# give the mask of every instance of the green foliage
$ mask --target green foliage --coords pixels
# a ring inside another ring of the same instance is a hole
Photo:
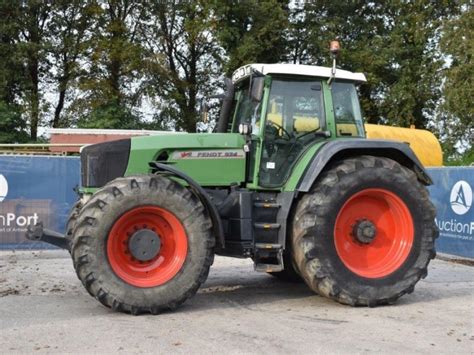
[[[215,81],[221,70],[221,49],[215,41],[213,30],[217,27],[210,1],[193,1],[195,2],[156,3],[151,12],[153,21],[144,29],[143,34],[146,46],[147,91],[160,100],[156,100],[157,113],[153,116],[156,126],[195,132],[198,119],[197,108],[199,104],[199,96],[207,96],[214,93],[218,85]]]
[[[49,104],[44,101],[44,94],[41,87],[41,83],[45,80],[50,67],[50,63],[47,59],[50,37],[48,25],[51,15],[52,6],[50,2],[45,2],[38,0],[31,0],[22,2],[16,8],[17,17],[12,21],[16,21],[19,28],[19,35],[16,44],[17,52],[23,67],[23,71],[22,90],[21,97],[25,104],[23,110],[25,112],[30,131],[30,136],[32,140],[37,140],[37,135],[38,127],[42,122],[42,115]]]
[[[21,1],[5,0],[0,2],[0,111],[1,140],[24,141],[27,129],[31,140],[37,140],[37,127],[143,128],[194,131],[199,118],[197,111],[201,97],[216,94],[222,87],[223,73],[228,76],[241,65],[258,62],[268,63],[287,62],[328,66],[332,64],[328,51],[328,42],[338,36],[343,47],[337,62],[342,69],[365,72],[369,81],[359,88],[362,107],[369,122],[407,126],[414,123],[418,128],[430,128],[440,136],[447,161],[467,161],[460,154],[471,157],[474,114],[472,99],[474,70],[472,59],[474,50],[472,3],[467,0],[408,1],[402,0],[370,2],[359,0],[337,2],[330,0],[295,2],[284,0],[240,0],[220,1],[210,0],[141,2],[124,0]],[[140,110],[145,107],[149,114],[147,120]]]
[[[130,128],[134,125],[135,119],[131,119],[131,110],[139,104],[142,93],[138,83],[141,78],[143,66],[142,47],[137,36],[137,27],[144,10],[143,5],[137,2],[121,1],[108,1],[90,5],[86,12],[93,18],[90,38],[86,42],[88,54],[85,59],[89,64],[87,69],[83,69],[78,81],[78,89],[86,94],[72,103],[69,113],[80,117],[91,116],[86,120],[88,128],[90,124],[97,128],[112,128],[107,124],[111,124],[115,127]],[[95,123],[90,123],[95,116],[99,121]],[[84,119],[80,118],[79,124],[84,126]],[[112,114],[118,114],[116,118],[109,117]],[[117,122],[121,119],[125,119],[122,123]]]
[[[2,55],[0,62],[0,142],[4,143],[23,142],[25,137],[21,134],[17,135],[26,124],[25,120],[21,116],[20,109],[16,103],[21,93],[21,87],[23,82],[22,77],[23,66],[19,58],[17,44],[19,33],[19,27],[16,20],[18,14],[15,1],[4,1],[0,3],[0,52]],[[14,130],[18,127],[19,132]]]
[[[444,161],[444,165],[449,166],[474,166],[474,146],[470,145],[472,146],[467,150],[462,153],[455,152]]]
[[[13,103],[18,97],[20,93],[22,66],[22,64],[18,57],[18,52],[16,42],[18,40],[19,30],[16,20],[17,12],[13,1],[0,2],[0,52],[2,55],[0,62],[0,100],[3,100],[7,103]]]
[[[361,104],[367,120],[372,123],[378,123],[382,119],[381,104],[383,100],[382,91],[389,86],[393,79],[387,76],[391,71],[386,52],[384,50],[388,30],[384,20],[384,6],[379,3],[370,3],[360,0],[340,3],[327,0],[308,2],[304,9],[304,16],[299,20],[307,33],[303,38],[305,42],[297,46],[305,48],[303,63],[329,66],[333,65],[328,51],[329,41],[337,38],[341,41],[342,48],[338,60],[339,66],[349,70],[362,72],[366,73],[368,82],[360,87]]]
[[[96,107],[86,115],[81,117],[78,122],[78,126],[82,128],[98,128],[121,129],[136,129],[141,128],[140,123],[139,116],[135,114],[129,109],[121,105],[115,100]]]
[[[89,49],[92,34],[89,28],[94,22],[97,12],[97,6],[94,2],[77,0],[59,0],[55,2],[52,10],[53,14],[51,20],[48,25],[50,32],[50,54],[53,59],[51,65],[53,74],[51,78],[57,90],[57,101],[54,108],[54,115],[50,123],[52,127],[68,127],[71,123],[70,115],[65,118],[64,111],[64,107],[71,101],[68,94],[73,88],[74,81],[82,76],[84,72],[81,68],[81,62],[86,60],[86,56]]]
[[[446,80],[443,87],[444,101],[441,107],[440,119],[443,126],[441,137],[442,141],[449,151],[455,155],[454,148],[456,144],[466,147],[471,146],[471,159],[474,134],[474,60],[474,9],[472,3],[466,2],[460,15],[455,17],[446,23],[444,27],[444,34],[441,42],[441,46],[445,54],[449,56],[451,64],[444,72]]]
[[[231,0],[233,1],[217,2],[214,8],[217,20],[216,35],[228,56],[228,60],[224,67],[226,74],[229,75],[240,66],[251,63],[275,63],[281,61],[285,56],[286,43],[285,32],[289,25],[288,18],[288,2],[275,0],[249,0],[245,1]]]
[[[327,0],[308,3],[305,9],[305,23],[309,38],[308,52],[310,53],[309,63],[331,65],[327,48],[330,40],[339,37],[343,48],[339,61],[341,66],[350,70],[367,73],[368,82],[360,87],[361,101],[368,122],[405,126],[413,124],[420,128],[425,127],[433,115],[440,96],[442,77],[438,74],[444,62],[435,46],[442,21],[451,13],[455,13],[458,9],[454,2],[435,1],[435,2],[392,1],[388,3],[380,2],[353,1],[340,3]]]
[[[4,102],[5,101],[0,101],[0,143],[22,143],[27,142],[29,137],[26,131],[26,125],[25,121],[21,119],[21,114],[19,106],[10,105]]]

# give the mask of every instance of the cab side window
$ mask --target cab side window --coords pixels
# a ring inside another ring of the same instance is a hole
[[[359,105],[357,94],[354,84],[350,83],[336,82],[331,85],[334,114],[335,116],[337,136],[347,136],[364,137],[364,128]]]

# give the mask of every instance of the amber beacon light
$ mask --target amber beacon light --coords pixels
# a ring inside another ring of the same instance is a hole
[[[330,42],[330,51],[333,56],[337,56],[340,50],[340,44],[338,40],[334,40]]]

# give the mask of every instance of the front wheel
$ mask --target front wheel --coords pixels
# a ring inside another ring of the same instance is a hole
[[[174,308],[196,293],[199,286],[206,280],[213,257],[214,238],[211,232],[212,224],[205,209],[199,199],[187,189],[176,182],[164,177],[147,175],[116,179],[95,193],[80,211],[73,232],[72,255],[74,265],[77,274],[89,293],[103,304],[115,310],[133,314],[150,313],[155,314],[165,310]]]
[[[70,211],[67,222],[66,227],[66,232],[65,236],[68,241],[71,242],[72,240],[73,231],[76,225],[77,218],[82,207],[82,202],[79,198],[74,204]]]
[[[370,156],[361,156],[343,160],[336,163],[322,175],[310,192],[299,201],[295,214],[292,231],[292,243],[295,261],[300,273],[310,288],[322,295],[344,304],[373,306],[392,303],[404,294],[412,292],[416,283],[427,274],[427,264],[435,256],[434,243],[438,231],[434,222],[435,210],[429,199],[427,190],[417,179],[413,172],[390,159]]]

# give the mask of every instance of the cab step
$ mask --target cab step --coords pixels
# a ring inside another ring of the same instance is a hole
[[[282,265],[270,264],[254,264],[254,267],[255,271],[260,272],[267,272],[265,273],[278,272],[283,271],[283,267]]]
[[[254,267],[256,271],[263,272],[278,272],[284,270],[283,259],[283,249],[282,245],[278,244],[268,243],[256,243],[255,248]]]
[[[277,231],[280,227],[280,224],[278,223],[264,223],[258,222],[260,223],[254,223],[254,227],[257,229],[274,230],[276,229]]]
[[[254,202],[254,207],[259,208],[275,208],[277,209],[281,207],[281,205],[275,202],[269,202],[263,201],[265,202]]]
[[[255,243],[262,243],[266,244],[273,243],[278,243],[278,236],[280,228],[281,227],[279,223],[271,222],[254,222],[253,225],[254,233],[254,237]]]

